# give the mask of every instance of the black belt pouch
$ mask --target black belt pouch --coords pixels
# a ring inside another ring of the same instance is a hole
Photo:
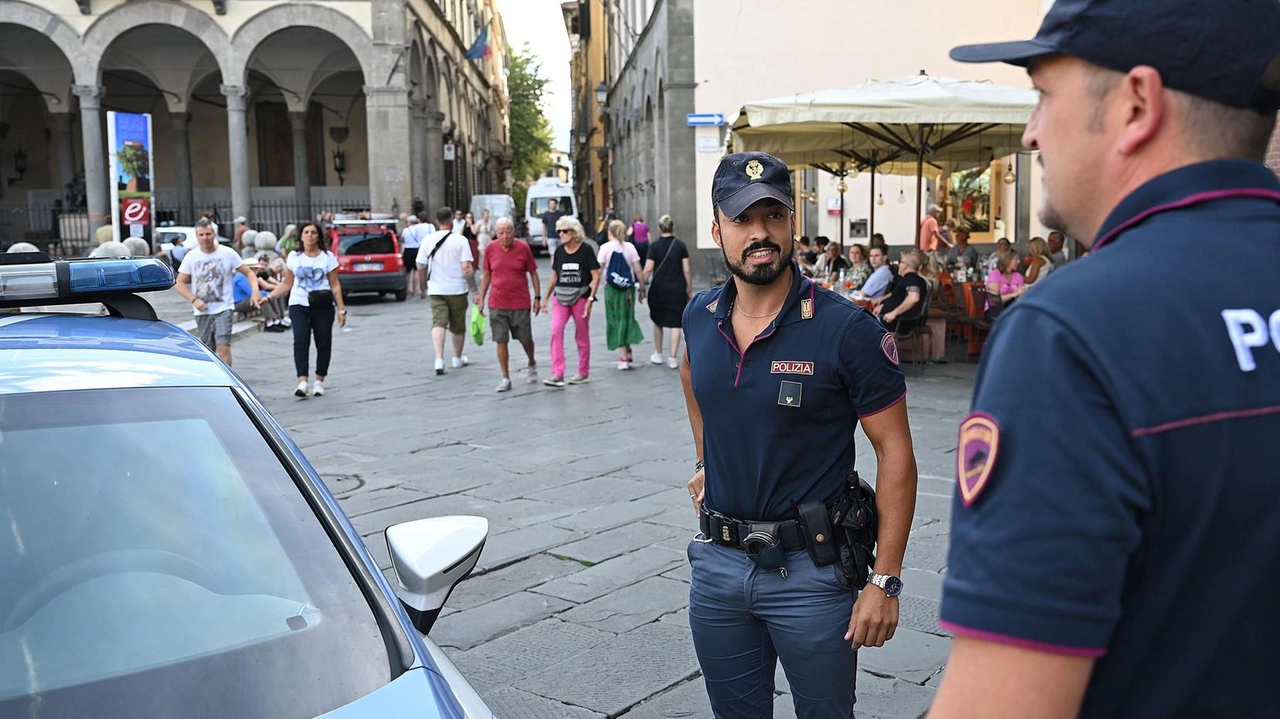
[[[335,304],[335,298],[332,290],[314,290],[309,292],[308,297],[309,306],[316,309],[325,309]]]
[[[829,512],[823,503],[814,501],[798,505],[796,509],[797,519],[806,541],[806,547],[816,566],[826,566],[839,560],[839,554],[834,540]]]

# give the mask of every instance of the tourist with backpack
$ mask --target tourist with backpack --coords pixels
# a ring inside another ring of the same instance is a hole
[[[632,345],[642,342],[644,338],[643,331],[636,320],[634,307],[637,296],[642,303],[645,298],[645,289],[641,279],[640,255],[634,245],[626,241],[626,226],[618,219],[608,224],[609,241],[600,248],[597,261],[604,270],[605,291],[606,337],[609,350],[619,350],[618,370],[629,370],[633,368]]]

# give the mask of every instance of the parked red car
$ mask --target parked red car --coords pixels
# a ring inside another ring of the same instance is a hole
[[[394,220],[375,221],[367,220],[338,220],[328,230],[329,247],[334,251],[339,263],[339,275],[344,296],[360,293],[394,294],[397,301],[405,301],[407,297],[406,274]]]

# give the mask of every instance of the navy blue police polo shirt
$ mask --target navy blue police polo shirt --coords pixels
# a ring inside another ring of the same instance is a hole
[[[1122,201],[1106,221],[1090,255],[1047,276],[1000,318],[986,345],[969,417],[961,424],[949,565],[941,608],[942,625],[955,633],[1058,653],[1098,658],[1080,716],[1202,717],[1207,716],[1280,716],[1280,696],[1270,675],[1280,666],[1280,626],[1275,616],[1280,597],[1280,183],[1263,165],[1242,161],[1212,161],[1182,168],[1151,180]]]
[[[683,314],[693,390],[704,422],[705,506],[735,519],[777,521],[794,518],[793,502],[831,501],[845,490],[845,475],[855,464],[854,436],[858,420],[889,408],[905,396],[906,388],[894,339],[872,314],[835,293],[818,287],[791,264],[792,290],[775,319],[742,354],[734,341],[730,315],[737,291],[733,281],[696,295]]]

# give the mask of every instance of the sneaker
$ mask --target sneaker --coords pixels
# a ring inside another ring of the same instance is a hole
[[[536,367],[526,367],[526,383],[531,384],[536,384],[538,381],[538,372]]]
[[[325,390],[322,381],[318,380],[315,380],[312,387],[312,396],[324,396]]]
[[[563,377],[559,376],[554,376],[542,381],[545,386],[561,388],[565,387],[566,383]]]
[[[442,375],[446,374],[445,365],[443,359],[436,358],[434,366],[436,375]]]
[[[621,360],[617,362],[617,370],[623,371],[632,369],[632,364],[625,360]]]
[[[266,326],[263,330],[267,332],[280,333],[288,331],[289,327],[285,326],[282,322],[275,322]]]
[[[669,368],[674,370],[679,369],[679,361],[676,357],[672,357],[667,360],[667,365]]]
[[[309,386],[307,380],[301,380],[295,390],[294,395],[298,397],[305,397],[309,396]]]
[[[456,357],[452,358],[452,367],[456,369],[464,367],[469,365],[469,359],[464,355]]]
[[[588,376],[579,374],[577,374],[568,380],[568,384],[579,385],[588,383],[590,380]]]
[[[664,363],[665,359],[663,354],[655,352],[650,356],[650,362],[655,365],[660,365]]]
[[[292,324],[290,319],[286,317],[281,319],[280,322],[285,328],[291,328]]]
[[[496,389],[498,393],[510,391],[512,388],[512,384],[510,378],[503,378],[500,382]]]

